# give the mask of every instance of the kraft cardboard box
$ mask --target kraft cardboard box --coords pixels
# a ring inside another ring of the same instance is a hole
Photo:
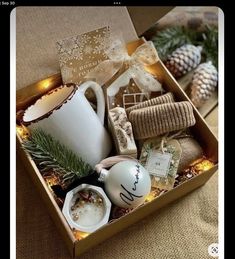
[[[215,166],[209,170],[180,185],[148,203],[134,210],[130,213],[102,227],[95,232],[80,240],[77,240],[62,213],[61,209],[56,202],[52,192],[49,189],[46,183],[36,165],[29,155],[24,152],[21,145],[22,140],[19,133],[17,133],[17,151],[34,183],[46,204],[49,213],[61,234],[67,246],[72,257],[73,258],[81,254],[99,243],[104,241],[116,233],[124,229],[130,225],[136,222],[162,207],[194,190],[207,182],[210,177],[215,173],[218,168],[218,142],[216,138],[209,128],[205,121],[195,108],[194,113],[196,119],[196,123],[192,130],[197,139],[203,147],[208,157],[215,162]],[[24,109],[42,95],[46,92],[62,84],[61,74],[55,74],[55,75],[23,88],[17,91],[17,96],[16,107],[17,111]],[[166,91],[172,91],[177,101],[190,101],[176,81],[165,67],[161,61],[159,61],[151,67],[152,72],[159,76],[163,79]],[[127,45],[129,52],[132,52],[142,41],[140,40]],[[127,30],[131,27],[127,26]],[[42,87],[46,85],[48,87]]]
[[[169,191],[150,202],[136,209],[130,213],[104,226],[81,240],[77,240],[65,219],[60,209],[37,167],[32,159],[21,149],[21,139],[19,134],[17,134],[17,146],[19,154],[25,165],[33,181],[37,187],[48,208],[50,214],[66,243],[70,252],[73,257],[77,256],[132,224],[147,216],[147,215],[192,191],[205,183],[216,171],[218,167],[217,163],[218,157],[218,142],[216,138],[209,128],[205,121],[196,109],[194,109],[194,113],[196,120],[195,126],[193,126],[192,131],[203,147],[208,157],[216,163],[214,167]],[[52,89],[60,85],[62,82],[60,74],[58,74],[22,89],[17,92],[17,110],[23,109],[42,94],[39,90],[40,86],[44,84],[46,80],[51,82],[48,89]],[[172,91],[178,101],[189,101],[189,99],[169,72],[160,60],[158,63],[154,64],[151,68],[154,73],[162,78],[165,84],[165,91]],[[138,41],[131,44],[129,44],[129,49],[134,49],[130,46],[137,46],[140,41]],[[35,97],[35,93],[39,94]]]

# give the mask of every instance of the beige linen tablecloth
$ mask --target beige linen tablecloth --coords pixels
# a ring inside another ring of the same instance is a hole
[[[217,172],[204,186],[181,199],[158,211],[106,241],[84,254],[79,258],[110,259],[138,258],[171,259],[199,259],[212,258],[207,253],[208,245],[217,241],[218,191]],[[74,7],[45,7],[18,7],[16,11],[17,15],[17,88],[21,88],[47,76],[59,71],[58,59],[56,54],[55,41],[109,24],[116,28],[120,28],[124,33],[125,41],[131,40],[136,37],[134,30],[131,26],[126,7],[100,7],[96,8]],[[16,173],[17,179],[16,197],[17,201],[17,259],[66,259],[70,257],[66,247],[35,187],[32,183],[18,156]],[[129,32],[125,33],[125,26],[129,27]]]

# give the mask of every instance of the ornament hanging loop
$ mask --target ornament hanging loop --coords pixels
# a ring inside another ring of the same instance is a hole
[[[120,156],[115,156],[109,157],[105,159],[103,159],[100,163],[95,166],[95,170],[99,175],[103,169],[108,168],[119,162],[123,161],[132,160],[137,162],[139,161],[131,156],[125,155],[118,155]]]

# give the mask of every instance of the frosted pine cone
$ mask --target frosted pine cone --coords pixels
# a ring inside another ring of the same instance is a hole
[[[191,87],[191,95],[190,97],[192,101],[197,108],[201,107],[205,102],[205,101],[209,99],[214,91],[215,91],[218,81],[218,73],[216,68],[212,63],[210,60],[209,62],[200,64],[196,69],[193,76]]]
[[[181,47],[176,49],[167,59],[165,65],[166,63],[166,66],[175,78],[178,78],[182,76],[193,69],[198,66],[201,60],[201,53],[202,47],[200,46],[197,47],[193,45],[189,44],[186,44]]]

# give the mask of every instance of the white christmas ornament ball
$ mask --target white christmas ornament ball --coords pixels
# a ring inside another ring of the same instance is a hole
[[[123,161],[118,163],[113,166],[110,170],[102,169],[100,177],[100,181],[104,181],[105,185],[105,190],[111,201],[116,205],[123,208],[134,208],[140,205],[144,202],[146,197],[149,193],[151,189],[151,180],[149,174],[143,166],[139,163],[135,161]]]

